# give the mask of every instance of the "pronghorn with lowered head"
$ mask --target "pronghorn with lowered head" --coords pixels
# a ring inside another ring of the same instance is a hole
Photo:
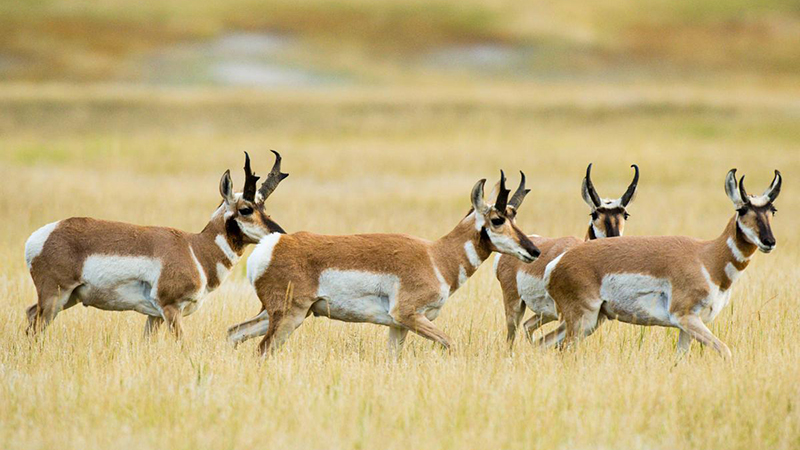
[[[591,209],[590,220],[584,241],[572,236],[557,238],[547,238],[534,235],[528,236],[542,253],[535,262],[528,264],[521,263],[518,259],[499,254],[495,258],[495,274],[502,287],[507,327],[507,341],[509,346],[513,346],[517,330],[527,308],[533,312],[533,316],[524,323],[523,328],[526,337],[530,339],[533,332],[540,327],[558,319],[555,302],[547,293],[545,282],[546,269],[549,263],[570,248],[585,241],[601,238],[621,236],[628,216],[627,207],[635,198],[639,177],[639,168],[634,163],[634,177],[623,196],[617,199],[602,199],[598,194],[591,180],[591,172],[592,164],[588,164],[582,186],[582,197]]]
[[[292,234],[272,234],[262,239],[248,260],[248,278],[255,288],[262,303],[262,311],[255,318],[231,328],[228,336],[233,343],[266,334],[259,347],[261,353],[265,354],[283,343],[308,315],[324,316],[340,321],[373,323],[389,327],[389,350],[396,355],[410,330],[447,348],[451,347],[450,338],[432,324],[447,299],[469,278],[493,251],[509,254],[526,262],[534,261],[540,252],[515,224],[515,215],[527,192],[522,183],[510,200],[503,173],[490,205],[484,199],[484,180],[480,180],[471,191],[472,209],[449,234],[433,242],[402,234],[367,234],[343,236],[326,236],[303,232]]]
[[[552,262],[547,290],[557,304],[562,320],[561,325],[539,341],[546,346],[559,344],[566,339],[575,340],[590,335],[605,318],[641,325],[653,325],[680,328],[678,347],[680,353],[687,351],[692,338],[714,349],[727,359],[731,356],[729,348],[709,331],[705,324],[710,323],[729,302],[733,283],[747,266],[756,249],[768,254],[775,248],[776,242],[771,229],[771,218],[776,210],[773,205],[780,192],[782,179],[778,170],[769,188],[760,196],[748,196],[743,183],[744,175],[737,184],[734,168],[726,175],[725,191],[737,210],[719,237],[709,241],[677,236],[653,237],[628,237],[591,241],[575,247]]]
[[[251,172],[249,156],[246,155],[245,171],[246,179],[243,193],[234,193],[229,170],[224,173],[219,184],[223,201],[201,233],[193,234],[170,228],[143,226],[78,217],[62,220],[42,227],[30,236],[25,245],[25,258],[38,294],[38,302],[26,310],[29,321],[28,331],[34,333],[48,325],[60,311],[80,303],[105,310],[133,310],[148,316],[144,332],[149,335],[165,320],[178,338],[182,335],[181,316],[191,314],[201,305],[204,296],[220,285],[241,256],[246,245],[256,243],[264,236],[274,233],[285,233],[264,211],[264,202],[287,175],[280,172],[281,156],[275,151],[276,160],[272,170],[257,192],[257,176]]]

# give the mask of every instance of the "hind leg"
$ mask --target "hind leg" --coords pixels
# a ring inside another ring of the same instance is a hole
[[[255,337],[263,336],[267,333],[269,326],[269,316],[266,310],[262,310],[260,313],[252,319],[233,326],[228,329],[228,340],[236,347],[238,344]]]
[[[164,321],[163,317],[153,316],[148,316],[145,325],[143,334],[145,338],[152,336],[159,328]]]
[[[388,336],[388,348],[390,355],[394,360],[398,359],[403,346],[407,336],[409,330],[405,328],[389,327]]]
[[[27,308],[26,313],[29,323],[25,333],[32,335],[44,330],[60,311],[67,309],[77,303],[77,298],[72,294],[77,285],[66,289],[60,286],[45,285],[38,289],[39,299],[37,304]]]
[[[557,319],[558,318],[545,314],[534,313],[534,315],[523,324],[523,329],[526,337],[529,342],[533,343],[533,333],[541,327]]]
[[[284,310],[273,311],[268,314],[268,318],[269,325],[265,336],[259,345],[259,351],[262,356],[272,353],[285,343],[293,331],[294,331],[300,326],[307,316],[311,305],[314,301],[297,301],[292,303]]]

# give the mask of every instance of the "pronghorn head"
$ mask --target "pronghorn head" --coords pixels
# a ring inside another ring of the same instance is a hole
[[[639,176],[639,170],[636,164],[631,166],[635,171],[634,177],[623,196],[617,199],[604,199],[600,197],[595,189],[591,180],[591,172],[592,164],[589,164],[582,185],[582,197],[591,209],[590,234],[589,239],[622,236],[625,223],[629,215],[626,208],[635,199]]]
[[[773,204],[780,192],[782,181],[781,173],[776,169],[772,183],[762,195],[756,196],[747,194],[744,184],[744,175],[738,182],[737,188],[736,169],[731,169],[726,176],[725,189],[728,196],[733,203],[737,211],[736,218],[737,226],[747,241],[757,246],[763,253],[770,253],[776,247],[776,241],[771,229],[771,219],[777,210]]]
[[[228,169],[223,175],[220,182],[220,193],[223,198],[224,215],[227,229],[237,226],[247,243],[256,243],[263,237],[274,232],[285,233],[285,231],[264,212],[264,203],[278,185],[288,174],[280,173],[281,155],[273,150],[276,158],[273,168],[260,188],[256,191],[256,184],[260,177],[251,172],[249,155],[245,152],[246,157],[244,169],[246,178],[242,193],[234,193],[233,184]]]
[[[521,172],[521,182],[514,195],[509,199],[510,190],[506,189],[504,174],[501,170],[501,178],[490,196],[489,204],[484,199],[484,191],[485,179],[480,180],[473,188],[471,197],[476,219],[475,226],[481,234],[482,239],[486,237],[489,248],[493,251],[514,256],[525,262],[532,262],[540,255],[540,251],[518,227],[515,223],[515,219],[518,209],[529,190],[525,188],[525,174]]]

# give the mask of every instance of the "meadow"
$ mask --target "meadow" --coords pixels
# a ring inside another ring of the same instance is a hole
[[[27,0],[0,4],[0,222],[0,449],[200,448],[577,449],[800,448],[800,311],[797,307],[800,252],[800,9],[790,0],[556,2],[549,0],[380,0],[221,1]],[[36,339],[25,336],[25,309],[37,300],[23,257],[25,239],[40,226],[70,216],[86,216],[200,232],[219,203],[218,181],[227,168],[240,190],[244,150],[250,152],[256,173],[265,174],[272,165],[271,148],[281,152],[288,177],[268,200],[267,211],[285,230],[338,234],[396,231],[434,240],[451,230],[470,208],[469,191],[480,177],[494,182],[503,168],[515,187],[522,169],[531,189],[516,221],[523,231],[547,236],[584,235],[590,215],[579,191],[587,163],[593,162],[593,181],[601,196],[617,198],[631,181],[633,162],[641,168],[638,197],[630,207],[626,235],[680,234],[715,239],[735,211],[722,188],[726,172],[735,166],[752,194],[763,191],[778,168],[785,178],[773,227],[778,249],[768,255],[758,253],[734,288],[732,302],[709,328],[734,352],[730,362],[696,343],[681,361],[676,355],[677,330],[607,322],[584,343],[561,352],[536,349],[520,337],[509,352],[500,289],[489,260],[446,304],[436,322],[456,346],[451,353],[411,334],[398,362],[388,357],[385,328],[309,318],[272,358],[258,358],[255,340],[234,348],[226,342],[226,328],[256,315],[260,305],[245,277],[245,260],[197,312],[185,319],[181,343],[163,330],[150,340],[143,338],[144,315],[75,307],[60,314],[50,328]],[[140,76],[141,62],[163,47],[212,38],[232,31],[289,35],[301,42],[282,62],[348,74],[341,84],[267,88],[197,84],[160,85]],[[525,63],[493,69],[436,66],[430,54],[489,46],[490,56],[525,53]]]
[[[267,94],[230,92],[69,89],[51,88],[2,91],[0,230],[1,293],[0,362],[0,440],[5,448],[236,448],[258,446],[285,448],[759,448],[796,448],[800,442],[797,286],[800,212],[795,179],[800,170],[796,105],[768,92],[689,91],[681,97],[661,88],[626,90],[626,102],[615,89],[528,87],[521,96],[516,90],[363,91]],[[626,230],[628,235],[684,234],[705,238],[717,237],[733,211],[721,185],[727,169],[737,167],[754,193],[766,187],[776,167],[786,178],[773,225],[779,248],[770,255],[758,254],[735,288],[731,306],[718,317],[711,330],[731,347],[735,358],[729,363],[695,343],[689,356],[678,363],[675,355],[676,331],[609,322],[580,346],[566,352],[540,351],[521,341],[508,353],[499,288],[488,263],[450,299],[436,323],[455,340],[456,350],[449,354],[419,337],[410,337],[400,362],[388,359],[384,328],[309,318],[277,355],[261,361],[253,341],[234,349],[225,342],[225,327],[256,314],[259,302],[244,278],[244,265],[185,322],[186,336],[180,344],[164,332],[149,342],[142,338],[144,316],[76,307],[61,314],[41,338],[26,338],[24,309],[36,299],[22,256],[24,240],[38,226],[63,217],[83,215],[199,231],[219,202],[217,181],[228,167],[241,187],[242,150],[252,153],[257,171],[265,172],[271,163],[268,148],[281,150],[289,177],[269,200],[268,211],[285,229],[333,233],[392,231],[434,239],[451,229],[469,208],[469,190],[476,179],[524,169],[532,189],[517,219],[524,232],[546,235],[583,235],[589,214],[578,193],[586,163],[595,162],[594,181],[601,195],[619,196],[630,180],[632,162],[642,167],[640,190]]]

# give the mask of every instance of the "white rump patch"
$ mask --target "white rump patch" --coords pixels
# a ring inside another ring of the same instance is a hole
[[[388,325],[396,325],[389,313],[395,304],[400,285],[399,279],[396,275],[370,272],[332,269],[326,269],[320,275],[317,293],[317,297],[321,300],[315,303],[312,309],[315,315],[329,316],[334,319],[351,322],[364,322]]]
[[[600,289],[600,297],[604,301],[603,310],[610,317],[625,322],[642,325],[651,325],[674,326],[675,322],[670,312],[670,308],[672,297],[672,288],[669,280],[635,273],[621,273],[619,274],[610,274],[603,277]]]
[[[25,245],[25,258],[28,269],[30,270],[32,266],[32,261],[39,255],[40,255],[47,240],[52,232],[58,225],[61,221],[57,221],[43,226],[30,235]]]
[[[478,268],[482,262],[475,249],[474,245],[472,241],[468,241],[464,243],[464,248],[466,256],[473,268]]]
[[[271,262],[274,249],[281,237],[281,233],[273,233],[264,237],[257,245],[247,261],[247,274],[249,282],[254,285],[256,281],[268,268]]]
[[[549,284],[550,279],[553,271],[556,267],[561,258],[567,253],[563,251],[563,253],[559,255],[546,265],[545,270],[543,274],[543,278],[546,288]]]
[[[518,270],[516,276],[517,288],[518,294],[528,308],[546,318],[557,319],[557,309],[554,301],[547,291],[545,280],[525,272],[524,270]]]

